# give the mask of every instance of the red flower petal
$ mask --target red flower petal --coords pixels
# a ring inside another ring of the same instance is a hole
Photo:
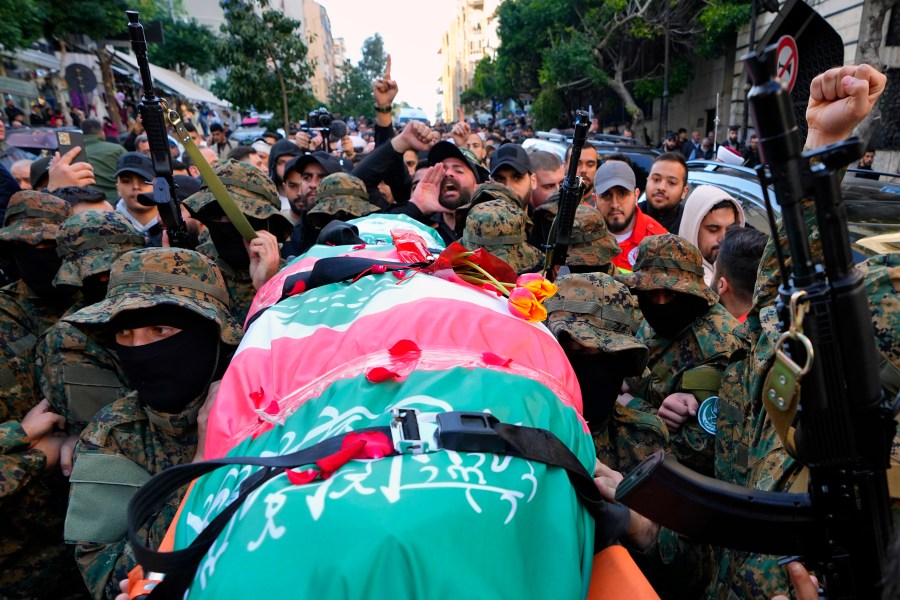
[[[276,415],[280,412],[280,408],[276,400],[272,400],[269,404],[263,411],[265,413],[271,415]]]
[[[504,367],[508,367],[513,362],[511,358],[505,358],[494,353],[490,352],[484,352],[482,355],[482,359],[485,364],[492,366]]]
[[[383,265],[376,264],[371,267],[371,272],[374,274],[384,274],[387,270],[386,266],[384,265]]]
[[[366,248],[366,243],[363,243],[352,247],[353,250],[361,250]]]
[[[359,453],[358,458],[379,459],[393,454],[394,448],[390,438],[381,432],[373,431],[356,433],[356,432],[349,433],[344,439],[343,446],[356,440],[361,440],[365,441],[365,446]]]
[[[342,449],[317,461],[316,464],[324,472],[329,474],[335,472],[349,461],[358,457],[367,443],[364,439],[349,440],[345,439],[342,444]]]
[[[263,388],[260,387],[259,391],[250,392],[249,396],[252,401],[258,405],[265,396]]]
[[[389,379],[399,379],[400,375],[383,367],[376,367],[367,372],[366,379],[373,383],[380,383]]]
[[[291,470],[287,470],[286,473],[288,480],[294,485],[305,485],[315,480],[318,476],[319,472],[313,469],[306,469],[306,470],[298,472]]]
[[[395,270],[391,272],[398,280],[402,280],[404,279],[406,275],[406,271],[402,270]]]
[[[390,355],[395,357],[404,356],[410,354],[421,355],[421,350],[416,343],[411,340],[403,339],[394,344],[389,350]]]
[[[292,288],[286,295],[291,296],[304,292],[306,289],[306,282],[302,280],[297,280],[294,284]]]

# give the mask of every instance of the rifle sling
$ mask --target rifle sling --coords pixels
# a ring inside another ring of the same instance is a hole
[[[180,119],[175,111],[168,110],[167,115],[169,120],[200,174],[208,189],[213,195],[225,214],[244,239],[248,241],[255,239],[257,235],[247,218],[242,212],[230,195],[222,182],[215,173],[191,138]]]

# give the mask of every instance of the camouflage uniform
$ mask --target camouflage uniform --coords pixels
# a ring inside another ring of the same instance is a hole
[[[229,160],[215,167],[215,172],[242,213],[258,225],[273,234],[279,242],[283,242],[290,236],[293,226],[280,212],[280,201],[273,181],[253,166],[237,161]],[[236,270],[220,258],[212,241],[198,245],[197,250],[215,261],[224,278],[231,301],[232,316],[239,322],[244,323],[256,292],[249,270]],[[214,196],[205,186],[184,201],[184,205],[193,216],[202,222],[223,213]]]
[[[525,226],[527,218],[524,211],[506,200],[491,200],[474,205],[469,211],[465,223],[465,228],[460,241],[468,250],[483,248],[508,263],[517,274],[533,271],[540,262],[541,256],[538,250],[526,242]]]
[[[613,234],[609,232],[605,221],[600,213],[593,207],[583,202],[577,206],[566,264],[576,268],[572,271],[585,272],[589,267],[594,271],[614,275],[619,271],[612,263],[613,258],[622,252]],[[559,210],[558,199],[559,195],[557,191],[543,204],[536,208],[532,216],[535,225],[528,241],[541,248],[547,241],[553,221]]]
[[[632,291],[669,290],[702,298],[711,308],[674,339],[658,336],[646,320],[636,336],[650,348],[649,373],[627,381],[632,394],[657,411],[664,399],[675,392],[693,393],[700,403],[710,396],[717,396],[720,377],[734,352],[744,347],[744,342],[735,332],[739,324],[718,302],[718,296],[704,283],[700,251],[678,235],[647,236],[640,244],[633,274],[624,277]],[[701,473],[712,475],[714,437],[694,421],[685,423],[672,438],[672,450],[680,461]],[[698,379],[702,382],[700,386],[690,382]]]
[[[100,408],[127,394],[130,390],[120,369],[115,353],[106,346],[97,343],[70,323],[61,320],[43,335],[37,347],[38,363],[38,376],[42,394],[53,404],[55,410],[66,417],[74,433],[80,432]],[[126,252],[144,247],[146,242],[142,234],[136,231],[125,217],[114,211],[85,211],[70,217],[59,230],[58,252],[64,260],[55,280],[56,284],[80,287],[86,278],[109,272],[113,263]],[[71,314],[84,307],[84,302],[78,302],[65,315]]]
[[[556,337],[566,333],[583,346],[597,349],[604,353],[629,353],[630,369],[623,375],[643,372],[647,361],[649,351],[635,336],[640,324],[637,308],[633,297],[625,286],[604,273],[563,275],[557,279],[558,293],[544,303],[548,311],[547,325]],[[668,447],[668,433],[664,424],[657,415],[628,408],[616,402],[611,417],[605,426],[592,424],[592,434],[598,459],[606,465],[620,472],[628,472],[656,450]],[[591,398],[583,398],[584,403],[590,402]]]
[[[365,184],[362,180],[350,174],[341,172],[329,175],[322,179],[318,185],[314,206],[309,209],[307,217],[315,228],[321,229],[333,220],[345,221],[361,217],[378,211],[379,207],[369,203],[369,199]]]
[[[774,241],[770,240],[766,247],[759,269],[753,307],[744,323],[752,350],[747,357],[729,366],[723,380],[718,416],[715,465],[717,478],[754,488],[770,491],[803,491],[799,487],[802,466],[789,456],[769,419],[762,403],[762,387],[774,356],[776,342],[781,333],[775,302],[781,278],[776,259]],[[780,557],[747,553],[728,549],[718,549],[716,563],[718,568],[707,590],[707,598],[726,599],[768,597],[789,592],[791,586],[785,570],[778,562]],[[884,257],[873,257],[860,266],[864,273],[875,336],[884,361],[896,368],[899,352],[897,342],[900,308],[897,298],[900,276],[897,254]],[[821,242],[812,201],[806,201],[804,208],[813,259],[822,258]],[[779,223],[777,237],[790,267],[790,253],[783,224]],[[900,459],[900,445],[896,436],[891,461],[896,465]],[[883,385],[890,389],[890,368],[882,368]],[[895,523],[898,515],[898,501],[894,498],[893,509]]]
[[[522,209],[516,196],[511,189],[504,185],[490,181],[476,187],[469,202],[455,209],[456,234],[461,237],[464,231],[467,217],[471,209],[475,206],[482,203],[494,200],[498,200],[507,201],[517,208]],[[526,232],[530,233],[532,225],[530,220],[526,218]]]
[[[205,393],[194,399],[181,413],[173,415],[155,412],[141,402],[136,391],[100,410],[81,435],[76,449],[69,508],[66,520],[66,541],[76,544],[75,556],[85,582],[94,597],[113,597],[119,593],[118,584],[136,564],[132,551],[125,538],[125,506],[136,488],[151,476],[171,466],[191,462],[197,450],[197,416],[205,398]],[[171,303],[187,309],[218,323],[221,342],[233,346],[240,342],[241,326],[230,316],[227,293],[222,276],[206,257],[190,250],[159,248],[148,248],[127,253],[113,265],[106,299],[64,318],[93,334],[109,334],[108,323],[120,313]],[[173,499],[138,533],[145,544],[156,548],[168,528],[180,501],[179,497]]]
[[[0,521],[0,597],[53,597],[78,593],[78,579],[72,569],[71,551],[59,543],[64,512],[66,483],[59,472],[45,473],[46,457],[41,451],[29,449],[30,442],[19,422],[40,399],[34,369],[34,347],[39,335],[56,321],[66,308],[66,304],[51,304],[35,296],[22,280],[0,290],[0,430],[0,506],[2,510]],[[23,191],[14,195],[7,210],[5,225],[0,231],[0,242],[17,241],[32,245],[55,240],[59,225],[71,214],[68,204],[53,196],[33,191]]]

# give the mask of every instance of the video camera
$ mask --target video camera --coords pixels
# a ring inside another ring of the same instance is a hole
[[[334,118],[332,114],[324,107],[310,111],[305,122],[301,122],[300,126],[300,130],[309,133],[316,131],[322,134],[325,144],[324,150],[329,153],[331,145],[340,142],[341,139],[348,134],[348,128],[345,122]]]

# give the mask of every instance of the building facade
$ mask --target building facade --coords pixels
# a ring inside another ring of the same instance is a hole
[[[484,58],[495,56],[499,43],[497,32],[498,20],[495,12],[502,0],[458,0],[457,12],[441,39],[441,54],[443,58],[443,66],[440,79],[441,109],[441,116],[445,122],[456,120],[456,111],[460,104],[460,94],[472,85],[477,64]]]

